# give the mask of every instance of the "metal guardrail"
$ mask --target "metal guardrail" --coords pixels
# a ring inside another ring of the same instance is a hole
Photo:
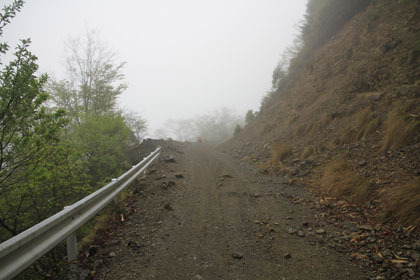
[[[75,260],[78,254],[77,250],[76,231],[80,227],[112,201],[117,199],[122,190],[135,180],[160,154],[160,147],[128,171],[102,188],[84,198],[47,219],[6,241],[0,244],[0,279],[10,279],[18,274],[62,241],[67,238],[67,252],[69,261]]]

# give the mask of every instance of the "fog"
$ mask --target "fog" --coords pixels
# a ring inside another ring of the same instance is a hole
[[[18,39],[32,38],[31,51],[38,56],[41,72],[45,72],[59,79],[64,76],[64,41],[70,37],[82,36],[87,28],[98,30],[101,38],[107,46],[117,52],[117,60],[127,62],[123,70],[128,88],[119,98],[119,107],[138,112],[149,122],[149,136],[154,136],[154,131],[164,126],[168,119],[185,119],[224,107],[234,110],[238,114],[244,116],[248,109],[258,109],[262,97],[271,87],[271,75],[283,51],[292,41],[297,32],[296,27],[302,18],[307,0],[265,0],[261,1],[253,0],[208,1],[188,0],[129,1],[93,0],[86,1],[78,0],[67,1],[61,0],[38,0],[27,2],[22,10],[5,30],[3,39],[12,47],[16,46]]]

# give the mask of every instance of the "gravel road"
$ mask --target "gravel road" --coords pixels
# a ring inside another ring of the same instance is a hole
[[[293,198],[298,197],[304,199],[307,193],[300,188],[284,184],[281,178],[274,178],[258,173],[253,166],[236,160],[205,144],[184,144],[174,142],[164,144],[162,154],[158,161],[149,169],[148,174],[133,186],[135,201],[132,207],[133,213],[124,219],[120,226],[107,233],[108,237],[92,260],[96,279],[290,279],[366,279],[363,272],[358,266],[352,263],[346,255],[338,253],[328,248],[327,234],[335,230],[317,216],[314,210],[295,202]]]

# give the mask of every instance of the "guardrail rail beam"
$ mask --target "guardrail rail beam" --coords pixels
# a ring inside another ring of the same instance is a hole
[[[77,245],[76,231],[85,223],[111,202],[118,198],[120,193],[138,177],[149,165],[155,161],[160,154],[161,147],[159,147],[140,162],[115,180],[72,205],[66,207],[61,211],[32,227],[4,242],[0,244],[0,279],[10,279],[17,275],[49,251],[59,243],[66,239],[67,247],[68,260],[72,261],[76,259],[78,254]]]

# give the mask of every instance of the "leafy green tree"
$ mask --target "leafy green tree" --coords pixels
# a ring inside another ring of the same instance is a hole
[[[246,125],[248,125],[253,122],[256,117],[256,114],[252,111],[254,110],[248,110],[245,117],[245,121]]]
[[[235,127],[234,132],[234,136],[238,135],[242,130],[242,128],[238,123]]]
[[[2,226],[0,230],[0,240],[3,241],[62,210],[64,206],[71,204],[90,193],[93,189],[89,184],[91,180],[86,171],[88,166],[87,162],[81,160],[81,154],[71,142],[62,140],[59,144],[50,145],[47,149],[48,157],[41,158],[33,167],[33,171],[25,180],[18,183],[12,188],[0,196],[0,222]]]
[[[113,177],[117,176],[130,167],[127,156],[128,152],[133,145],[131,136],[132,132],[120,114],[113,115],[90,115],[85,118],[80,126],[76,126],[72,139],[78,150],[83,151],[82,159],[87,162],[87,168],[86,172],[91,176],[92,181],[92,185],[99,185]]]
[[[44,105],[49,96],[43,89],[47,79],[46,74],[38,77],[36,73],[38,69],[37,58],[28,50],[30,39],[24,40],[16,48],[14,59],[0,71],[0,195],[4,195],[8,188],[13,186],[28,177],[36,166],[36,163],[46,156],[47,147],[58,140],[58,133],[65,123],[64,113],[61,109],[50,113]],[[5,7],[0,15],[0,35],[4,34],[3,29],[23,6],[23,1],[16,1]],[[5,43],[0,43],[0,53],[4,55],[10,47]]]

